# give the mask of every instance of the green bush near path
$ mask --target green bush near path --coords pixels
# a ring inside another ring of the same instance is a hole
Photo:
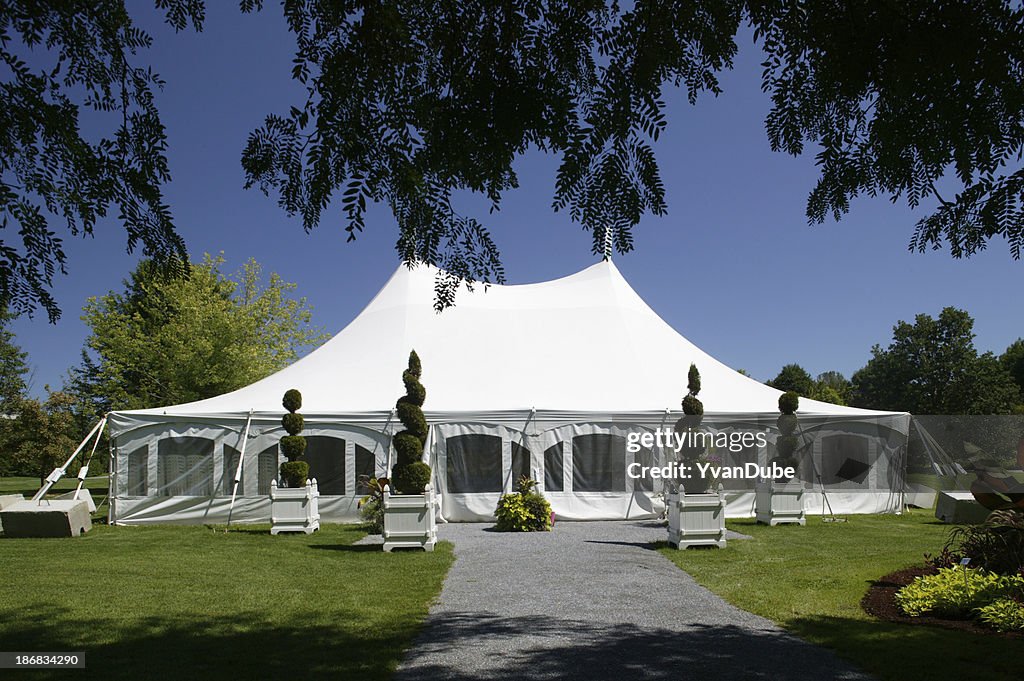
[[[754,537],[750,540],[730,540],[726,549],[678,551],[667,547],[659,550],[703,585],[740,608],[767,617],[806,640],[832,649],[879,679],[898,681],[981,678],[991,681],[1020,679],[1022,640],[877,620],[862,611],[859,604],[873,580],[905,567],[924,563],[924,553],[937,554],[945,542],[950,526],[939,523],[929,511],[915,511],[899,516],[847,516],[847,523],[825,523],[817,516],[807,516],[807,527],[789,526],[767,527],[750,520],[727,521],[728,528]]]
[[[387,679],[419,629],[454,559],[450,544],[441,541],[434,553],[406,552],[384,553],[379,546],[352,546],[364,533],[359,526],[325,525],[316,534],[269,536],[269,526],[236,526],[230,529],[193,526],[99,527],[77,539],[0,539],[0,648],[7,651],[86,651],[86,670],[19,672],[19,678],[39,678],[166,679],[340,678]]]

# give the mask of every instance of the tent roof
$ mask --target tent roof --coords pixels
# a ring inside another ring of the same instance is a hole
[[[615,413],[678,410],[691,361],[697,365],[702,377],[701,399],[707,412],[775,412],[780,392],[737,372],[709,356],[664,322],[633,290],[611,261],[603,261],[564,278],[535,284],[460,288],[453,307],[437,314],[433,309],[435,268],[421,265],[413,269],[400,266],[366,308],[345,328],[317,350],[271,376],[236,391],[202,401],[132,413],[200,416],[246,412],[280,412],[282,394],[292,387],[302,391],[304,414],[381,412],[390,410],[404,389],[400,378],[412,348],[422,359],[427,412],[480,412],[528,409]],[[799,413],[840,414],[880,414],[803,399]]]

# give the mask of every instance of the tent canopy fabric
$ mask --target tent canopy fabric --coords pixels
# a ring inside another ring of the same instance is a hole
[[[438,314],[434,309],[436,268],[400,266],[364,310],[329,342],[283,370],[237,391],[197,402],[145,410],[114,412],[109,417],[114,465],[111,480],[111,521],[118,524],[223,522],[230,515],[239,522],[265,522],[270,515],[269,490],[283,458],[280,450],[282,397],[292,387],[302,392],[310,476],[319,480],[322,521],[355,520],[368,477],[387,475],[393,451],[391,438],[401,428],[394,411],[410,349],[420,354],[427,393],[425,413],[431,428],[424,456],[433,469],[443,519],[458,521],[489,521],[501,493],[511,491],[519,474],[533,476],[561,519],[656,518],[662,510],[663,481],[626,475],[632,465],[661,465],[676,455],[665,445],[628,449],[627,438],[670,428],[677,420],[691,362],[701,371],[706,423],[719,430],[769,431],[776,422],[780,392],[729,368],[701,350],[662,320],[633,290],[610,260],[558,280],[525,285],[460,287],[452,307]],[[857,409],[802,399],[799,411],[806,434],[804,483],[811,497],[828,486],[832,505],[847,512],[881,512],[900,507],[908,414]],[[752,513],[754,481],[730,481],[728,514],[743,516]],[[729,464],[769,463],[775,445],[767,444],[720,452]],[[838,473],[848,459],[866,468],[851,481]]]
[[[533,284],[460,287],[453,307],[438,313],[433,309],[436,268],[400,266],[379,293],[351,323],[327,343],[287,368],[242,389],[206,400],[155,409],[120,412],[125,416],[194,416],[280,411],[283,392],[294,387],[303,393],[304,414],[388,413],[402,392],[401,375],[412,348],[423,361],[428,413],[441,414],[536,410],[612,413],[678,410],[691,361],[701,371],[703,388],[700,397],[708,412],[776,413],[779,391],[734,371],[701,350],[662,320],[630,286],[609,259],[561,279]],[[875,412],[802,399],[800,414],[879,415]],[[114,429],[125,418],[114,415]]]

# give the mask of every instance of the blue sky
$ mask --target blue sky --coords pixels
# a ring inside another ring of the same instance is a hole
[[[1024,262],[1013,261],[1001,240],[970,260],[955,260],[944,252],[910,253],[906,249],[915,221],[925,213],[882,199],[858,199],[841,222],[808,227],[804,216],[805,200],[817,176],[812,155],[796,158],[770,152],[762,122],[770,104],[760,90],[759,50],[745,39],[733,71],[722,74],[723,96],[705,96],[692,108],[677,92],[669,96],[669,127],[656,146],[670,203],[667,217],[646,217],[635,231],[635,251],[614,261],[632,286],[669,324],[715,357],[762,380],[772,378],[785,363],[798,362],[813,374],[835,369],[849,376],[867,362],[872,344],[888,345],[894,323],[951,305],[966,309],[974,317],[977,348],[1000,353],[1024,332]],[[327,212],[321,226],[310,235],[258,190],[245,190],[239,158],[248,133],[270,112],[286,112],[299,91],[290,78],[293,43],[274,2],[258,15],[241,15],[232,3],[209,3],[205,32],[174,34],[152,10],[143,9],[139,22],[153,34],[156,46],[145,57],[168,83],[157,99],[167,128],[172,181],[165,194],[193,258],[222,251],[232,272],[250,257],[294,283],[314,307],[314,321],[333,333],[346,326],[398,266],[395,222],[384,207],[370,209],[366,233],[347,244],[339,209]],[[58,279],[53,290],[65,316],[54,326],[42,314],[13,323],[18,342],[29,354],[34,395],[60,386],[68,369],[77,363],[88,331],[78,317],[87,298],[119,287],[139,258],[125,253],[125,232],[114,220],[99,224],[94,238],[67,238],[68,275]],[[521,188],[506,195],[500,214],[474,213],[489,226],[501,250],[509,283],[524,283],[560,277],[593,264],[589,234],[550,207],[557,159],[534,152],[517,162]]]

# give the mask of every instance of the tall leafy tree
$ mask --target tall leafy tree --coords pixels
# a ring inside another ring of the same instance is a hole
[[[9,414],[25,393],[28,387],[24,376],[30,371],[26,363],[27,355],[16,343],[14,335],[9,326],[13,316],[7,310],[0,310],[0,414]]]
[[[917,315],[913,324],[901,321],[893,327],[893,340],[886,349],[877,345],[872,348],[872,357],[865,367],[855,373],[852,380],[856,406],[890,410],[903,410],[919,414],[989,414],[1008,413],[1019,400],[1019,391],[1011,376],[991,353],[978,354],[974,345],[973,320],[966,311],[947,306],[936,319],[926,314]]]
[[[814,387],[814,380],[809,373],[798,364],[793,363],[784,366],[775,378],[767,382],[768,385],[784,392],[794,392],[801,396],[810,397]]]
[[[260,266],[252,259],[232,278],[221,272],[223,258],[206,256],[201,264],[191,266],[188,276],[173,276],[143,260],[125,283],[125,291],[90,299],[82,316],[90,329],[82,364],[73,373],[73,391],[91,401],[97,413],[111,409],[142,408],[204,399],[242,387],[294,362],[305,350],[317,346],[329,337],[320,329],[310,327],[311,309],[304,298],[291,297],[296,287],[273,273],[265,283]]]
[[[1020,338],[1013,342],[1000,357],[1000,361],[1005,369],[1013,378],[1024,397],[1024,338]]]
[[[1023,172],[1016,160],[1024,148],[1024,8],[1010,0],[920,0],[916,2],[808,2],[800,0],[706,0],[634,3],[454,0],[288,0],[281,5],[297,44],[292,73],[308,94],[252,133],[241,157],[248,183],[276,196],[281,206],[313,230],[337,195],[350,239],[365,227],[366,206],[376,201],[390,206],[400,227],[397,249],[405,261],[425,260],[452,273],[438,283],[438,304],[450,304],[458,276],[501,282],[503,272],[496,243],[477,216],[460,214],[451,199],[460,189],[483,194],[496,210],[506,192],[519,186],[513,162],[530,148],[560,157],[552,204],[592,232],[594,252],[632,249],[632,231],[644,214],[663,215],[669,208],[654,149],[666,125],[664,92],[678,87],[690,101],[721,91],[717,74],[733,65],[740,26],[749,25],[764,56],[762,86],[772,100],[765,127],[772,149],[796,155],[813,148],[821,174],[806,203],[811,224],[846,214],[854,197],[877,194],[935,209],[915,226],[911,249],[946,248],[955,256],[969,256],[994,239],[1006,239],[1015,259],[1024,243]],[[152,39],[134,25],[124,0],[81,2],[9,0],[0,4],[0,56],[7,68],[0,80],[0,217],[22,241],[0,243],[0,300],[18,314],[42,305],[53,320],[59,311],[48,289],[66,259],[52,223],[64,224],[71,235],[91,232],[98,219],[116,209],[133,245],[160,261],[185,254],[160,191],[169,176],[164,150],[166,139],[151,92],[160,82],[137,58]],[[203,0],[154,0],[175,30],[203,27]],[[79,109],[110,115],[110,133],[93,142],[80,133]],[[261,10],[263,0],[240,0],[242,11]],[[940,179],[956,193],[939,192]]]
[[[848,405],[851,399],[852,385],[850,381],[844,377],[842,373],[835,371],[827,371],[818,375],[814,382],[810,397],[815,400],[841,405]]]
[[[22,397],[14,407],[16,418],[3,421],[0,425],[0,440],[4,444],[0,454],[0,474],[38,477],[42,486],[46,476],[70,456],[84,434],[76,410],[76,399],[65,391],[49,392],[46,401]],[[77,474],[77,467],[70,473]]]

